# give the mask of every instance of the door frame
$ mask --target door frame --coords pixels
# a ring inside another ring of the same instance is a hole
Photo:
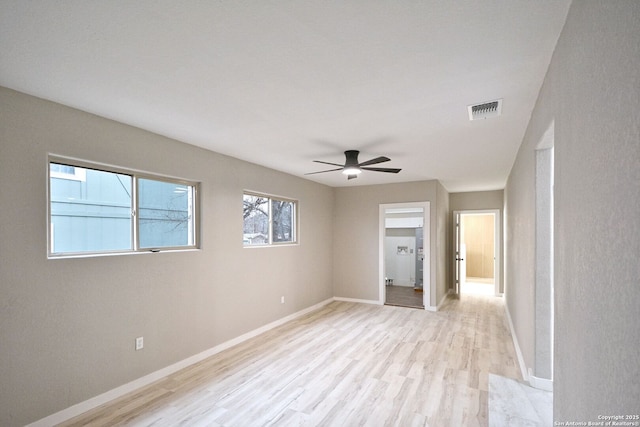
[[[431,242],[430,201],[422,202],[411,202],[384,204],[379,204],[379,258],[378,262],[379,272],[379,297],[378,304],[384,305],[386,298],[385,275],[385,248],[384,248],[386,224],[385,223],[386,209],[419,208],[423,208],[423,248],[424,252],[423,265],[423,304],[425,310],[435,311],[436,307],[430,303],[436,299],[431,297],[433,290],[433,285],[431,279]]]
[[[459,283],[457,282],[459,263],[457,253],[459,250],[459,241],[457,232],[459,225],[457,220],[464,215],[477,214],[494,214],[494,296],[502,296],[501,290],[501,226],[501,209],[482,209],[480,210],[457,210],[453,211],[453,218],[452,222],[453,227],[452,234],[454,240],[452,253],[453,267],[453,291],[456,295],[460,295]]]

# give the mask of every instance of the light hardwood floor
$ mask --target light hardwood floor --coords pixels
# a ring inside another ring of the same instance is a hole
[[[398,307],[336,302],[207,359],[133,393],[66,422],[64,426],[94,425],[171,426],[486,426],[488,422],[488,377],[490,373],[521,380],[511,337],[505,320],[503,299],[484,295],[463,296],[459,299],[449,298],[438,313]]]

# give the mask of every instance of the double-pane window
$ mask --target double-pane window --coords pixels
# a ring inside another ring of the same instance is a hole
[[[149,250],[196,248],[196,194],[197,184],[159,177],[140,176],[126,171],[117,171],[55,159],[49,161],[49,255],[54,257],[83,254],[95,254]]]
[[[245,246],[249,246],[266,245],[284,243],[292,243],[296,242],[296,210],[297,202],[291,200],[256,194],[246,193],[243,196],[243,241]]]

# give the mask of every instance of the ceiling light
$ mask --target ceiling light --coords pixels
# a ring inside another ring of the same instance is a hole
[[[356,166],[346,166],[342,171],[343,174],[348,175],[356,175],[361,173],[362,172],[360,168]]]

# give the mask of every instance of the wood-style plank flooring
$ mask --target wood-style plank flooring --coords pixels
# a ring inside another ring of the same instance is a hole
[[[108,425],[149,426],[488,426],[488,373],[521,380],[509,331],[505,320],[503,299],[484,295],[464,295],[459,299],[448,298],[438,313],[398,307],[336,302],[236,346],[128,395],[66,422],[63,426]]]

